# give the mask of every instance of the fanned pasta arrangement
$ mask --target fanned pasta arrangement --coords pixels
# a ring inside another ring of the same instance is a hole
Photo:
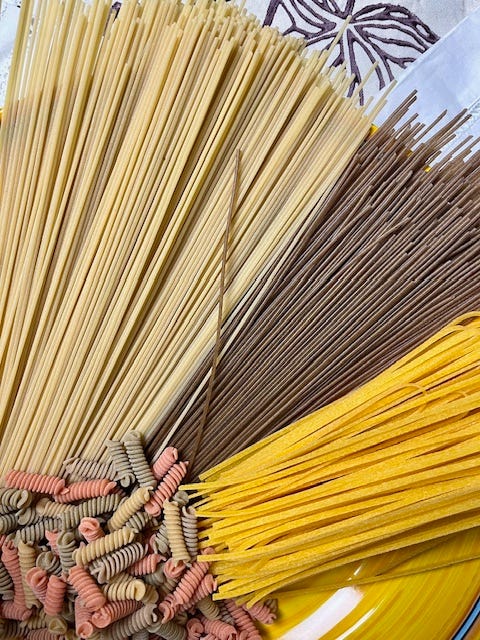
[[[125,1],[115,20],[108,1],[50,0],[40,3],[31,23],[34,1],[24,3],[0,133],[0,241],[2,249],[0,307],[1,344],[1,435],[8,446],[0,451],[0,469],[19,468],[58,473],[64,459],[79,454],[95,458],[106,438],[117,439],[132,430],[147,433],[155,428],[164,407],[172,406],[191,366],[207,354],[214,340],[222,248],[237,150],[242,154],[224,297],[225,316],[246,296],[249,284],[264,273],[308,217],[312,206],[324,197],[368,132],[375,110],[358,106],[358,93],[344,97],[351,80],[343,69],[327,68],[328,52],[307,57],[299,41],[285,38],[273,29],[264,29],[242,10],[227,2]]]
[[[13,639],[260,640],[282,615],[280,602],[296,589],[330,590],[367,584],[480,559],[478,544],[461,553],[435,554],[435,547],[476,532],[480,507],[479,445],[480,381],[480,154],[470,140],[442,154],[469,116],[464,114],[423,124],[416,121],[413,95],[379,128],[371,127],[384,102],[359,104],[363,85],[355,87],[344,66],[328,66],[341,32],[326,51],[306,53],[305,44],[262,25],[243,8],[225,0],[127,0],[114,10],[108,0],[23,0],[0,131],[0,636]],[[408,559],[425,558],[413,568]]]

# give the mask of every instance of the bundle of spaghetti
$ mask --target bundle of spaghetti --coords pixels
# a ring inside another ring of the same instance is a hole
[[[317,207],[304,228],[294,239],[289,251],[253,289],[239,311],[225,320],[222,342],[203,438],[191,470],[194,476],[258,440],[327,404],[373,377],[456,316],[480,306],[480,238],[478,233],[480,176],[480,154],[468,156],[468,144],[455,156],[447,156],[426,171],[463,117],[446,124],[435,136],[428,138],[429,128],[415,122],[410,99],[360,148],[326,200]],[[205,405],[205,388],[209,379],[212,359],[211,353],[194,373],[177,404],[149,436],[153,453],[171,439],[191,459],[195,444],[191,434],[199,428]],[[397,120],[409,114],[408,122],[400,127]]]
[[[217,598],[242,597],[252,604],[284,585],[357,561],[476,527],[480,505],[479,443],[480,392],[480,313],[473,313],[460,317],[368,383],[349,394],[240,453],[202,475],[201,485],[191,485],[203,499],[196,512],[204,519],[204,545],[213,545],[219,553],[208,556],[220,586]]]
[[[375,110],[358,106],[358,91],[345,98],[351,80],[343,69],[327,69],[328,51],[306,57],[302,44],[260,24],[241,9],[227,2],[163,0],[123,3],[116,19],[109,17],[110,1],[96,0],[89,6],[81,0],[45,0],[34,13],[32,0],[25,2],[22,9],[0,134],[0,243],[2,256],[0,305],[1,423],[2,446],[0,469],[12,467],[56,472],[67,455],[95,457],[107,437],[119,437],[130,429],[149,432],[166,404],[172,406],[191,369],[210,349],[215,338],[219,272],[236,151],[241,150],[241,160],[225,291],[225,315],[229,314],[251,285],[283,251],[318,201],[324,198],[368,132]]]

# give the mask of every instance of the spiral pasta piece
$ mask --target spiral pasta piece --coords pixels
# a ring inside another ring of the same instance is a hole
[[[155,572],[160,562],[164,560],[163,556],[153,553],[155,554],[149,554],[144,557],[129,567],[128,573],[134,576],[142,576],[147,574],[151,574]]]
[[[91,543],[105,536],[105,534],[98,519],[91,517],[84,517],[81,521],[78,527],[79,534],[80,533],[88,543]]]
[[[181,561],[186,562],[190,562],[190,555],[187,549],[184,537],[181,519],[180,511],[177,503],[168,500],[163,503],[164,518],[173,559],[177,562]]]
[[[168,447],[164,449],[164,450],[153,464],[152,467],[152,472],[155,479],[159,481],[163,479],[163,478],[174,464],[178,461],[178,450],[174,447]]]
[[[213,576],[208,572],[204,577],[195,591],[191,599],[193,603],[195,603],[206,597],[211,595],[215,591],[217,587],[217,583]]]
[[[179,605],[184,605],[191,601],[193,595],[208,571],[208,563],[204,563],[194,562],[181,579],[172,595],[175,601]]]
[[[7,601],[2,603],[0,611],[1,616],[10,619],[20,621],[25,621],[32,615],[32,611],[23,605],[18,603],[14,601]]]
[[[113,494],[108,494],[110,495],[92,498],[72,507],[72,509],[59,515],[59,519],[61,524],[61,528],[66,529],[74,529],[78,526],[82,518],[87,517],[95,517],[104,514],[110,513],[118,509],[122,499],[119,495]]]
[[[187,640],[199,640],[204,632],[204,627],[200,619],[196,618],[192,618],[186,622],[186,626],[187,636]]]
[[[158,634],[165,640],[186,640],[187,636],[187,632],[186,628],[181,626],[174,622],[170,621],[165,623],[158,622],[155,624],[150,626],[149,628],[151,632]]]
[[[210,596],[205,596],[205,597],[197,601],[196,604],[197,609],[203,614],[203,616],[209,620],[220,620],[221,616],[220,611],[218,605],[214,602]]]
[[[59,494],[54,495],[54,501],[64,504],[86,499],[108,495],[114,491],[117,487],[116,482],[105,479],[91,479],[77,482],[67,485],[63,491]]]
[[[29,506],[32,502],[33,498],[33,494],[26,489],[22,489],[2,487],[0,489],[0,505],[8,508],[12,510],[17,510]]]
[[[235,603],[235,601],[229,599],[224,602],[230,614],[235,622],[235,626],[238,628],[240,632],[246,632],[248,639],[257,640],[262,640],[261,635],[256,627],[252,618],[247,611]]]
[[[142,487],[148,487],[152,489],[156,488],[157,482],[151,470],[144,451],[143,437],[138,431],[131,431],[124,436],[123,440],[126,452],[128,458],[133,472],[138,483]]]
[[[99,583],[103,584],[109,581],[115,575],[125,570],[146,555],[146,547],[137,541],[127,545],[105,555],[93,561],[91,566],[90,573],[96,577]]]
[[[173,464],[153,494],[150,500],[145,505],[145,510],[150,514],[154,516],[160,515],[162,511],[164,502],[172,497],[177,490],[187,471],[187,463],[183,462]]]
[[[220,640],[236,640],[238,635],[235,627],[217,619],[215,620],[211,620],[203,616],[200,618],[206,632],[212,634]]]
[[[52,495],[61,493],[65,486],[65,480],[59,477],[51,475],[23,472],[25,471],[11,470],[5,475],[5,483],[7,488],[26,489],[32,492]]]
[[[59,555],[58,544],[58,538],[59,534],[58,530],[54,529],[55,530],[48,530],[48,528],[45,532],[45,537],[48,542],[48,544],[52,551],[57,555]]]
[[[49,580],[48,575],[46,570],[37,566],[32,568],[26,573],[25,580],[28,585],[37,599],[42,603],[44,603],[46,596],[48,584]]]
[[[182,561],[176,562],[173,558],[169,558],[165,563],[163,568],[164,574],[167,578],[172,578],[177,584],[180,579],[186,568],[186,564]]]
[[[149,640],[150,636],[149,630],[145,629],[132,634],[132,640]]]
[[[104,463],[94,460],[86,459],[79,457],[73,457],[64,461],[63,466],[71,478],[75,480],[94,479],[106,479],[116,481],[118,478],[112,461]]]
[[[196,559],[198,552],[198,531],[197,518],[195,510],[193,507],[183,506],[181,513],[181,523],[186,547],[192,561]]]
[[[0,638],[7,640],[17,640],[22,634],[22,630],[19,625],[17,621],[11,620],[0,619]]]
[[[278,600],[275,598],[268,598],[268,599],[264,601],[265,606],[267,606],[274,615],[277,616],[278,612]]]
[[[17,548],[15,546],[12,540],[6,540],[2,547],[2,560],[4,565],[11,577],[14,588],[14,598],[13,602],[23,608],[26,608],[26,603],[22,576]]]
[[[146,595],[147,585],[141,580],[125,574],[118,574],[112,581],[102,586],[102,591],[109,601],[119,601],[132,599],[138,601],[142,601]]]
[[[0,560],[0,593],[5,599],[5,596],[13,595],[13,587],[14,587],[12,579],[5,566],[2,560]]]
[[[66,592],[67,583],[63,578],[53,575],[49,577],[44,604],[45,613],[50,616],[54,616],[61,613]]]
[[[18,524],[22,526],[30,525],[39,522],[43,517],[39,515],[34,507],[24,507],[17,511],[16,513]]]
[[[165,578],[163,570],[163,565],[159,565],[155,571],[149,574],[143,574],[142,579],[148,584],[157,587],[161,585],[164,586]]]
[[[175,616],[180,609],[180,605],[175,599],[172,593],[166,595],[162,602],[158,603],[158,609],[162,617],[161,623],[172,621]]]
[[[96,611],[105,605],[107,601],[104,594],[92,576],[83,567],[75,566],[70,569],[68,579],[69,583],[75,588],[79,596],[83,601],[85,607],[92,612]]]
[[[67,575],[75,563],[74,554],[77,549],[77,541],[75,535],[72,531],[61,531],[57,538],[57,544],[59,557],[63,572]]]
[[[131,614],[136,611],[142,606],[140,602],[136,600],[121,600],[123,601],[109,602],[97,611],[92,614],[92,623],[99,629],[103,629],[109,626],[114,622]]]
[[[45,533],[48,530],[53,531],[57,529],[59,523],[57,519],[51,518],[43,518],[35,523],[18,530],[15,535],[15,540],[18,545],[18,541],[27,542],[39,542],[46,538]]]
[[[59,635],[54,633],[47,629],[40,629],[36,630],[29,631],[28,637],[27,635],[28,640],[59,640]]]
[[[107,526],[111,532],[112,531],[119,529],[125,525],[129,518],[142,508],[150,499],[150,492],[148,488],[144,487],[139,487],[126,499],[122,502],[113,515],[107,522]]]
[[[190,498],[189,494],[185,491],[183,490],[179,490],[174,493],[172,500],[176,502],[179,506],[181,508],[189,504]]]
[[[135,533],[127,527],[123,527],[114,531],[108,535],[102,536],[86,545],[75,550],[73,554],[73,560],[77,565],[84,566],[92,561],[129,544],[135,539]]]
[[[124,525],[132,529],[135,533],[139,533],[145,529],[145,528],[155,526],[158,521],[153,517],[144,511],[138,511],[131,516]]]
[[[6,514],[0,515],[0,534],[7,534],[13,532],[18,526],[18,518],[16,513],[11,512]]]
[[[32,542],[24,543],[20,541],[17,547],[19,562],[22,578],[23,586],[25,597],[25,603],[27,608],[31,608],[40,604],[39,601],[28,583],[26,577],[28,572],[36,567],[36,558],[37,554]]]
[[[155,611],[155,604],[146,604],[136,611],[124,618],[119,620],[112,625],[105,634],[108,639],[115,640],[123,640],[126,638],[131,638],[133,634],[149,627],[156,622],[158,617]]]
[[[92,614],[81,599],[82,598],[76,598],[74,605],[75,619],[75,631],[80,638],[87,638],[91,637],[94,631],[94,627],[91,621]]]
[[[135,477],[123,443],[115,440],[107,440],[105,443],[116,473],[116,475],[123,487],[128,487],[135,481]]]
[[[48,630],[52,633],[58,638],[58,636],[66,633],[69,631],[67,621],[58,615],[55,616],[48,616],[47,621],[48,619],[48,625],[47,623]]]
[[[49,574],[54,574],[58,576],[62,575],[62,569],[60,561],[57,555],[51,551],[46,551],[39,554],[36,559],[36,566],[40,568],[45,570]]]
[[[61,514],[70,511],[74,508],[72,505],[64,504],[53,501],[46,497],[44,497],[37,502],[35,506],[35,510],[40,516],[53,517],[57,517]]]
[[[253,605],[249,607],[243,606],[243,607],[250,615],[253,619],[258,621],[264,624],[271,624],[275,621],[276,617],[276,611],[274,611],[269,607],[267,603],[258,602]]]

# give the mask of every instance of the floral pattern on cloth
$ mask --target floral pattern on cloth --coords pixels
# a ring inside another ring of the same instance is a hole
[[[395,66],[404,69],[440,38],[427,24],[405,7],[398,4],[386,3],[377,3],[359,7],[354,0],[271,0],[266,13],[265,24],[279,27],[285,35],[296,35],[305,38],[309,45],[320,43],[322,48],[330,45],[338,35],[344,29],[333,54],[332,64],[339,65],[344,63],[354,78],[351,92],[359,84],[373,64],[377,64],[375,71],[378,91],[384,88],[397,76],[394,70]],[[350,23],[345,28],[345,22],[350,15]],[[361,96],[362,102],[365,96],[362,90]]]

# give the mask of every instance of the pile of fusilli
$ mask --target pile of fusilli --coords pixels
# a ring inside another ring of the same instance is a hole
[[[178,488],[186,473],[187,463],[178,461],[178,451],[172,447],[166,448],[152,467],[145,456],[141,436],[131,431],[122,441],[107,442],[111,462],[105,463],[77,458],[65,461],[66,478],[15,471],[8,472],[0,496],[1,561],[0,566],[0,630],[2,638],[26,638],[41,640],[77,638],[105,638],[110,640],[161,638],[168,640],[247,640],[261,638],[254,622],[271,623],[275,619],[276,603],[272,600],[247,610],[232,601],[213,602],[212,596],[217,586],[206,561],[198,562],[197,520],[194,507],[188,505],[189,496]],[[208,555],[212,550],[207,548],[201,554]]]

